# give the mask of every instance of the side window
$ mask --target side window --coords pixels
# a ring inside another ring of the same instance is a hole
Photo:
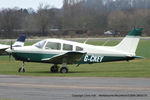
[[[45,49],[60,50],[61,48],[61,44],[59,43],[52,42],[48,42],[45,47]]]
[[[63,50],[73,51],[71,50],[73,50],[73,46],[68,44],[63,44]]]
[[[83,51],[83,48],[78,46],[76,46],[76,51]]]

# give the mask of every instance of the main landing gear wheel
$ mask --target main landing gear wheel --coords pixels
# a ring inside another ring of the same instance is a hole
[[[54,73],[58,72],[58,67],[59,66],[55,65],[51,67],[50,70],[50,71]]]
[[[63,67],[60,69],[60,73],[68,73],[68,68],[67,67]]]
[[[22,65],[23,66],[19,68],[18,71],[19,72],[25,73],[23,72],[25,72],[24,63],[23,61]]]

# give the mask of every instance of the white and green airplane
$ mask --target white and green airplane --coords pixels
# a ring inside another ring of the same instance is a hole
[[[69,41],[58,39],[46,39],[36,43],[31,46],[26,46],[18,48],[14,47],[6,50],[8,51],[6,52],[12,53],[13,57],[17,60],[19,60],[23,61],[23,65],[22,66],[18,71],[21,72],[25,72],[24,66],[24,62],[31,62],[48,63],[55,64],[50,68],[51,72],[58,72],[59,70],[58,64],[62,64],[62,68],[61,66],[60,71],[62,73],[67,73],[68,71],[67,64],[76,64],[78,65],[83,64],[100,63],[104,62],[121,61],[125,60],[128,61],[137,58],[141,58],[140,56],[136,56],[135,52],[138,45],[139,40],[142,33],[143,28],[135,28],[131,30],[127,35],[118,45],[114,46],[96,46],[83,43],[73,42],[74,41]]]

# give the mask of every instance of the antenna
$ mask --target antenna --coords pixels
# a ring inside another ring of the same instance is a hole
[[[88,37],[84,42],[85,45],[86,43],[89,39]]]
[[[106,41],[105,42],[103,45],[104,47],[110,40],[109,39]]]

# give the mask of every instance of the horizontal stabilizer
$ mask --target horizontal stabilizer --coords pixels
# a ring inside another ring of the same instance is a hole
[[[134,56],[134,58],[144,59],[144,57],[140,56]]]

